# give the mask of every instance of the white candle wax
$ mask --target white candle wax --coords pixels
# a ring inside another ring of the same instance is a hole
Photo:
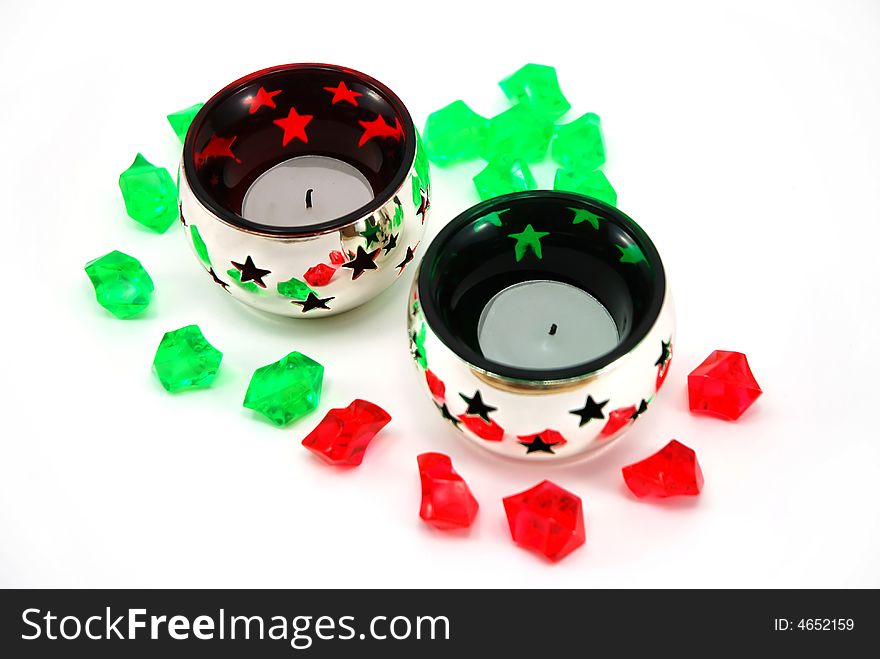
[[[242,206],[242,215],[245,219],[265,225],[288,227],[302,227],[337,219],[369,203],[375,196],[368,181],[360,171],[351,165],[335,158],[313,155],[303,155],[282,162],[263,173],[253,182],[245,194]]]
[[[619,341],[617,326],[605,307],[586,291],[568,284],[547,280],[534,280],[515,284],[501,291],[492,298],[482,312],[478,327],[478,343],[485,357],[497,363],[526,369],[543,370],[569,367],[592,360],[612,350]]]

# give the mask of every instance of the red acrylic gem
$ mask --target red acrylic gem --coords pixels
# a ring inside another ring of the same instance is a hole
[[[463,414],[458,417],[466,428],[482,439],[489,441],[501,441],[504,434],[504,429],[493,420],[486,422],[480,415],[473,415]]]
[[[362,462],[366,448],[375,435],[391,420],[391,416],[381,408],[368,401],[356,399],[348,407],[331,409],[320,423],[302,442],[304,446],[329,463],[339,465],[358,465]]]
[[[443,530],[469,527],[475,518],[479,505],[465,482],[452,466],[451,459],[446,455],[439,453],[425,453],[417,456],[422,489],[420,515],[423,520],[437,528]]]
[[[335,266],[339,266],[346,262],[347,260],[344,254],[341,251],[335,250],[330,252],[329,257],[331,264]]]
[[[441,401],[445,400],[445,384],[430,370],[426,370],[425,375],[427,384],[432,395],[437,401]]]
[[[623,477],[629,489],[638,497],[667,497],[683,495],[699,495],[704,483],[703,476],[694,451],[676,440],[672,440],[662,449],[646,459],[623,468]]]
[[[581,545],[585,543],[585,532],[581,498],[549,481],[545,480],[529,490],[507,497],[503,501],[512,537],[517,544],[542,554],[552,560],[559,560]]]
[[[736,420],[763,393],[750,370],[746,356],[738,352],[716,350],[701,364],[688,375],[689,404],[691,411],[716,415],[729,420]]]
[[[308,269],[305,273],[304,276],[305,281],[311,286],[318,287],[325,286],[330,282],[336,271],[336,269],[326,264],[321,263]]]
[[[637,410],[636,406],[632,406],[617,409],[609,413],[608,419],[605,425],[600,432],[601,437],[606,438],[613,435],[631,422],[633,416]]]

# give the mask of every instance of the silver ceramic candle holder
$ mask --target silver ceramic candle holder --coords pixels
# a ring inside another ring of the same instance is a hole
[[[259,71],[234,82],[211,98],[196,116],[186,136],[180,172],[180,219],[195,253],[213,282],[237,299],[259,309],[281,315],[307,318],[332,315],[362,304],[392,284],[412,262],[427,221],[431,190],[427,159],[407,109],[390,89],[367,75],[343,67],[320,64],[292,64]]]
[[[410,345],[424,388],[443,417],[470,442],[499,455],[534,461],[556,461],[587,457],[610,445],[649,410],[669,370],[674,340],[674,311],[661,258],[650,239],[636,223],[612,206],[582,195],[550,191],[533,191],[502,196],[477,205],[451,221],[426,250],[413,284],[408,313]]]

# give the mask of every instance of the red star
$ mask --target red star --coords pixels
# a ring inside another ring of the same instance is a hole
[[[291,140],[297,138],[301,140],[305,143],[309,143],[305,128],[312,119],[314,115],[299,115],[296,111],[294,107],[291,107],[287,118],[273,120],[273,123],[281,127],[284,131],[282,142],[282,146],[286,146]]]
[[[337,87],[324,87],[323,89],[334,94],[331,103],[335,105],[337,102],[344,101],[349,103],[354,106],[358,106],[357,98],[363,95],[362,93],[353,91],[348,89],[344,81],[341,81]]]
[[[396,117],[394,126],[388,125],[383,117],[379,115],[376,120],[368,122],[366,120],[357,122],[364,128],[364,132],[359,141],[357,146],[361,147],[368,141],[374,137],[392,138],[398,141],[402,138],[403,131],[399,121]]]
[[[197,166],[200,167],[206,162],[208,158],[215,157],[219,158],[224,157],[233,158],[235,162],[240,163],[240,159],[236,158],[231,148],[237,137],[226,138],[213,134],[203,149],[195,154],[195,161]]]
[[[264,106],[275,109],[276,105],[273,99],[276,95],[280,94],[282,90],[276,90],[268,92],[261,86],[258,90],[256,95],[247,97],[244,99],[245,103],[249,104],[249,114],[253,114],[259,109]]]

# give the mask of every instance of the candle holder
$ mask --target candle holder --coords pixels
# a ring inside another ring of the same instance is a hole
[[[180,170],[180,220],[195,253],[214,283],[242,302],[271,313],[306,318],[335,314],[362,304],[392,284],[413,260],[427,220],[431,191],[427,158],[406,107],[392,91],[372,77],[347,68],[323,64],[291,64],[259,71],[233,82],[210,99],[195,117],[186,136]]]
[[[472,443],[501,455],[528,460],[557,461],[592,456],[615,441],[649,409],[669,370],[674,340],[674,311],[661,259],[651,240],[635,222],[612,206],[579,194],[550,191],[529,191],[496,197],[469,209],[447,224],[427,249],[413,284],[408,313],[410,344],[424,387],[442,416]]]

